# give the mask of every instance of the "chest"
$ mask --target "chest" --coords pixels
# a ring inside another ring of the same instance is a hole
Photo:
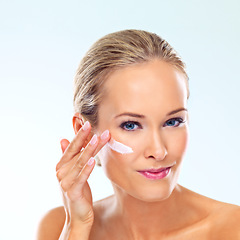
[[[120,231],[108,228],[102,229],[91,234],[90,240],[112,240],[110,239],[119,240],[171,240],[216,240],[217,238],[213,234],[209,234],[212,232],[208,228],[204,226],[200,227],[196,227],[189,227],[189,228],[176,231],[161,235],[162,234],[159,234],[155,236],[149,236],[149,237],[138,235],[140,236],[131,236],[124,232],[124,230]]]

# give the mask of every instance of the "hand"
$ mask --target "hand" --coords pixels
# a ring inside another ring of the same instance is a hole
[[[63,196],[64,205],[66,213],[66,221],[68,225],[70,224],[71,228],[76,225],[83,225],[92,226],[94,218],[92,195],[91,190],[87,181],[95,165],[95,161],[93,157],[97,154],[100,149],[108,142],[110,138],[108,130],[104,131],[100,138],[95,134],[86,145],[87,139],[91,131],[91,127],[89,123],[90,122],[86,122],[76,135],[71,143],[66,139],[61,140],[61,146],[63,155],[56,167],[57,175],[58,180],[59,180]]]

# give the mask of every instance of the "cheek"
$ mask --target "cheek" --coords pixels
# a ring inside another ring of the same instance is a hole
[[[111,134],[113,141],[110,140],[110,145],[113,147],[105,147],[103,156],[104,154],[104,160],[108,165],[112,160],[116,164],[129,164],[134,161],[134,160],[140,151],[142,148],[143,150],[144,142],[145,144],[144,138],[137,134],[122,134],[116,133],[113,131],[111,131]],[[115,150],[113,149],[118,148],[123,149],[125,149],[121,151]],[[119,153],[121,152],[126,152],[123,154]],[[118,144],[123,145],[123,147]],[[117,145],[114,144],[117,143]]]
[[[189,136],[188,127],[184,127],[186,128],[180,129],[170,136],[168,140],[167,149],[169,154],[179,158],[184,156],[187,149],[189,138]]]
[[[123,136],[118,136],[117,141],[123,144],[128,147],[132,148],[133,152],[132,153],[124,154],[119,153],[106,146],[100,152],[99,156],[101,160],[101,165],[103,170],[105,174],[111,181],[115,182],[119,182],[120,179],[126,181],[126,176],[128,176],[135,167],[134,168],[136,160],[139,158],[139,149],[142,149],[138,138],[138,141],[135,140],[131,138]]]
[[[118,136],[117,140],[127,146],[133,150],[133,153],[123,155],[124,158],[128,159],[128,162],[132,162],[144,148],[146,144],[146,135],[145,137],[144,133],[138,132],[140,133],[137,132],[133,133],[126,133],[119,135]]]
[[[101,165],[103,170],[108,178],[113,180],[116,176],[117,178],[120,173],[121,172],[125,170],[123,169],[127,169],[127,165],[129,168],[132,156],[135,153],[127,154],[123,154],[116,152],[108,147],[104,147],[100,152],[99,154],[98,154],[101,160]]]

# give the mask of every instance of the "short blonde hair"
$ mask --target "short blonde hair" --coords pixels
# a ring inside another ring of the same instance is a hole
[[[109,34],[100,39],[96,42],[92,46],[81,61],[76,73],[74,81],[74,111],[80,113],[85,119],[89,121],[94,128],[96,128],[98,123],[98,107],[101,101],[103,94],[103,84],[111,72],[117,69],[131,65],[150,61],[157,58],[173,65],[177,69],[185,75],[187,81],[188,95],[189,97],[188,78],[185,68],[185,65],[181,59],[169,43],[156,34],[140,30],[124,30]]]

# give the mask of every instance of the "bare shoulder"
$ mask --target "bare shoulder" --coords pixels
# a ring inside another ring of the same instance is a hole
[[[58,207],[51,210],[45,214],[39,224],[38,229],[37,236],[37,240],[58,240],[64,227],[66,217],[64,207],[62,206],[63,207]],[[110,207],[106,207],[111,205],[112,201],[110,197],[105,198],[107,199],[103,199],[98,201],[94,203],[94,215],[95,215],[93,228],[92,231],[92,236],[95,236],[91,239],[96,239],[102,231],[102,227],[101,227],[104,216],[106,216],[106,211],[104,211]]]
[[[65,212],[64,207],[59,207],[55,208],[46,213],[46,214],[42,219],[39,224],[37,235],[37,240],[50,240],[59,239],[61,233],[65,222]]]
[[[240,207],[236,205],[224,203],[220,203],[218,208],[216,212],[214,212],[213,217],[213,228],[212,226],[213,231],[218,238],[219,240],[223,239],[234,240],[240,240]]]
[[[210,237],[207,239],[230,240],[240,240],[240,206],[232,204],[222,202],[202,195],[185,188],[181,187],[181,191],[184,192],[186,199],[187,205],[191,207],[199,220],[197,225],[202,227],[199,229],[204,229],[204,232]]]

